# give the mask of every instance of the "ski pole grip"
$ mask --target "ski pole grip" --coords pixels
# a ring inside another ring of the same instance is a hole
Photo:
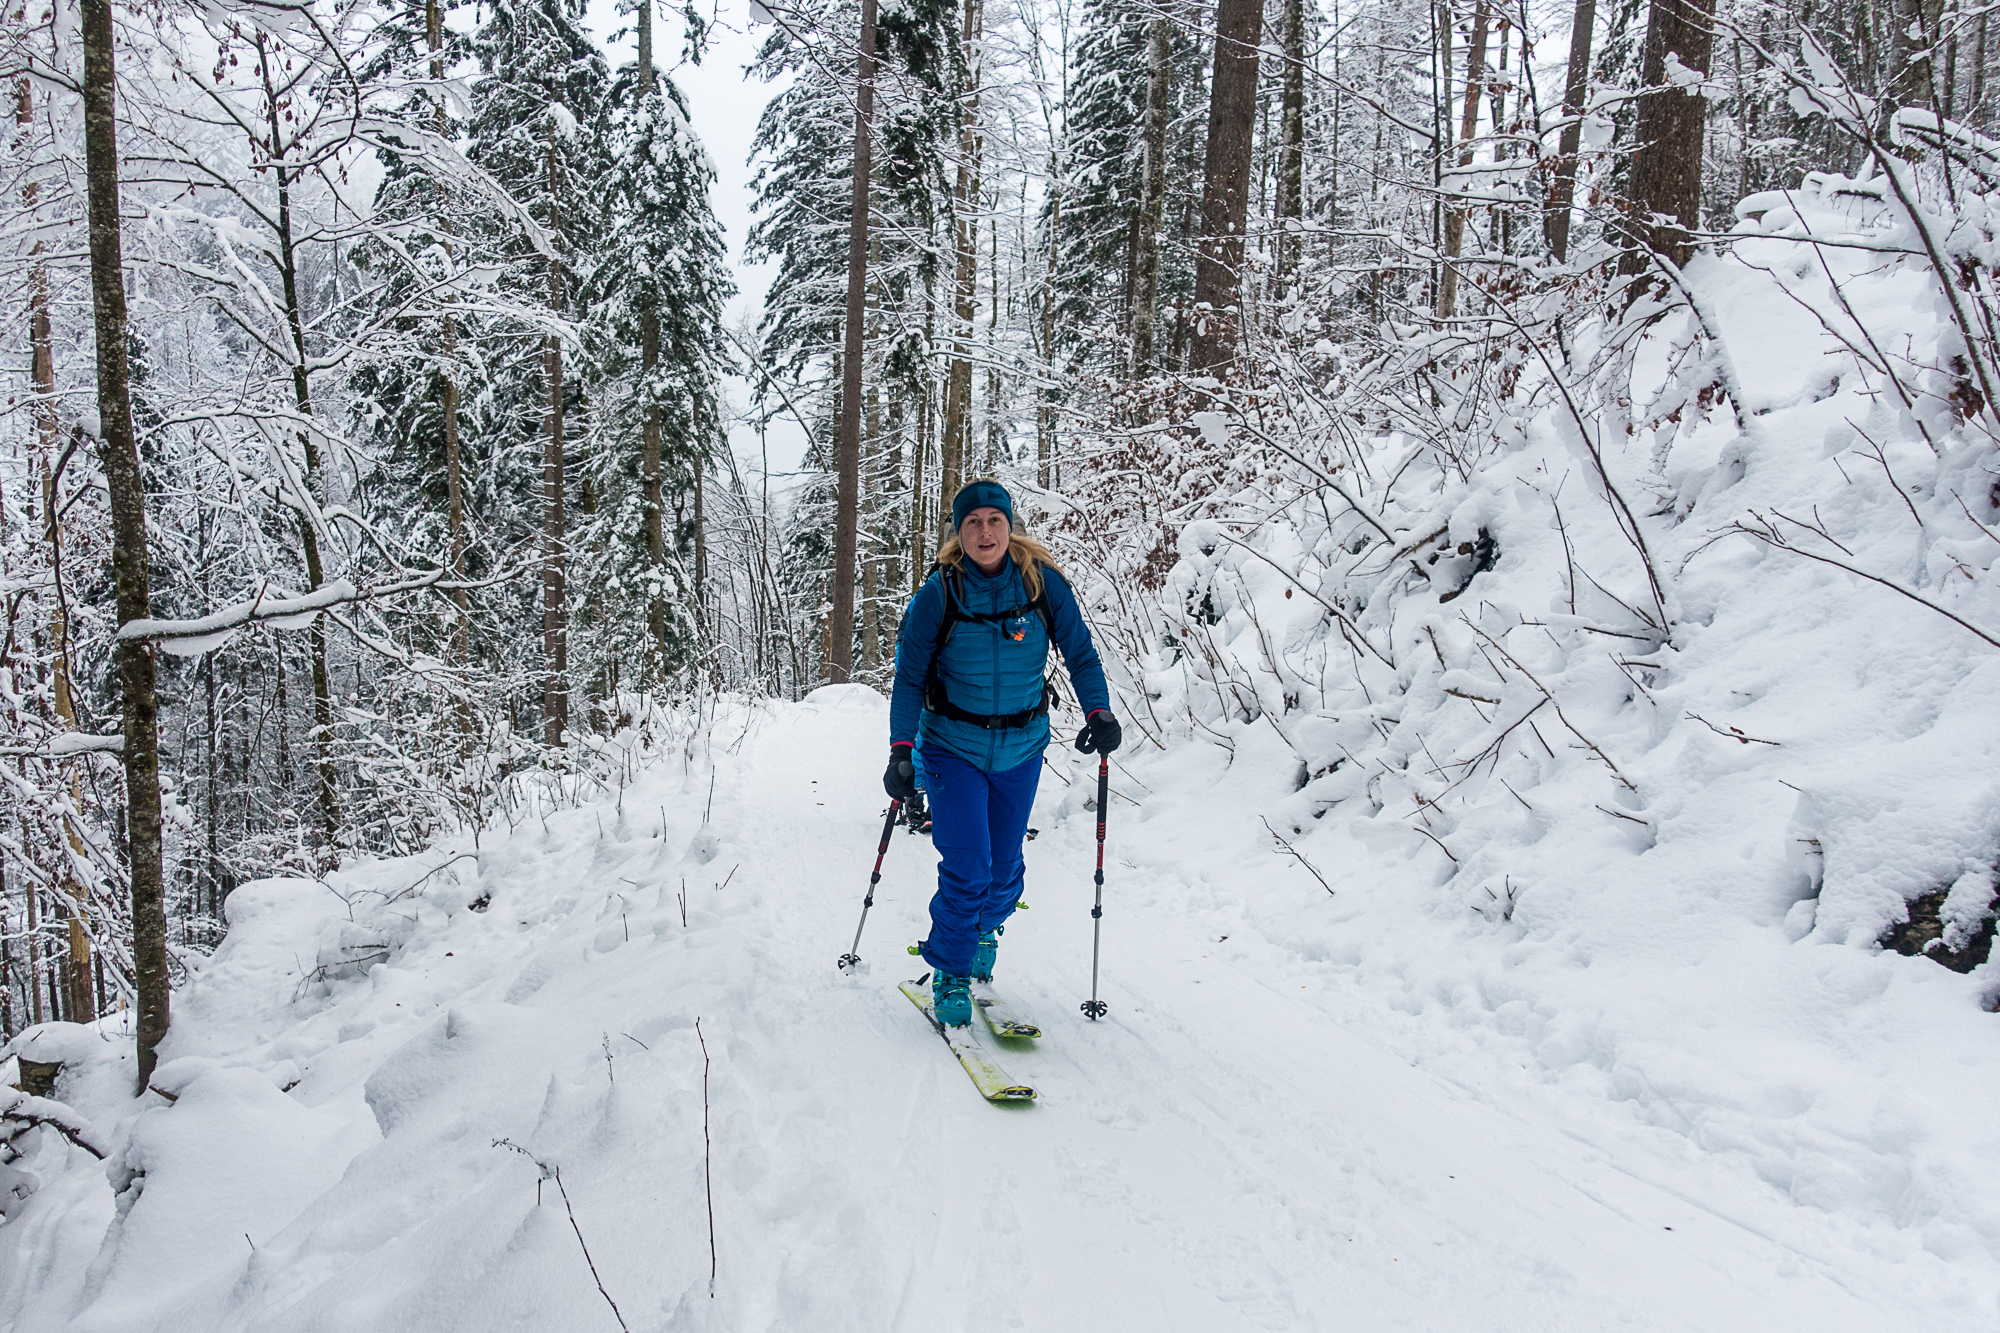
[[[1097,839],[1099,846],[1099,865],[1101,870],[1102,858],[1102,847],[1105,837],[1108,800],[1108,756],[1101,756],[1097,793]]]

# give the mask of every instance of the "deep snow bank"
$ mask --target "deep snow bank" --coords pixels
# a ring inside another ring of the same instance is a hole
[[[2000,841],[2000,649],[1950,616],[2000,634],[2000,453],[1947,371],[1954,345],[1941,294],[1921,265],[1883,256],[1914,243],[1885,212],[1881,187],[1819,177],[1805,189],[1751,202],[1732,256],[1699,258],[1686,275],[1702,318],[1683,301],[1627,352],[1605,353],[1603,322],[1571,329],[1572,382],[1552,391],[1557,361],[1510,350],[1521,380],[1454,457],[1404,433],[1302,443],[1321,476],[1256,447],[1262,436],[1205,423],[1240,447],[1234,493],[1190,503],[1160,605],[1135,607],[1129,588],[1097,587],[1096,612],[1148,649],[1126,682],[1126,704],[1166,748],[1127,761],[1145,796],[1137,855],[1211,889],[1219,925],[1238,912],[1340,981],[1346,1002],[1400,1051],[1483,1087],[1540,1084],[1554,1105],[1616,1102],[1666,1150],[1724,1163],[1794,1210],[1787,1224],[1825,1253],[1871,1254],[1991,1315],[2000,1263],[2000,1214],[1989,1185],[2000,1159],[1991,1108],[2000,1097],[1999,963],[1961,973],[1880,947],[1921,899],[1950,950],[1989,935]],[[1870,359],[1883,356],[1920,392],[1907,404]],[[1817,251],[1798,242],[1806,233],[1858,247]],[[1201,816],[1220,804],[1247,817],[1219,824]]]

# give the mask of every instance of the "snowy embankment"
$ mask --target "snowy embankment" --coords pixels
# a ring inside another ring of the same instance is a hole
[[[40,1129],[19,1166],[39,1182],[0,1227],[0,1329],[134,1330],[811,1329],[1861,1329],[1990,1327],[1993,1265],[1976,1245],[1945,1258],[1925,1251],[1920,1216],[1897,1225],[1835,1200],[1792,1198],[1759,1175],[1758,1136],[1814,1115],[1786,1086],[1794,1030],[1861,1025],[1801,999],[1779,1018],[1731,1102],[1681,1103],[1695,1129],[1657,1127],[1651,1106],[1681,1090],[1620,1088],[1614,1055],[1673,1018],[1724,1007],[1729,995],[1653,995],[1643,960],[1706,945],[1664,939],[1595,969],[1593,1028],[1505,996],[1510,967],[1542,986],[1594,924],[1530,937],[1525,897],[1512,930],[1472,940],[1426,898],[1434,875],[1395,840],[1343,860],[1331,841],[1304,848],[1342,890],[1336,899],[1273,849],[1254,813],[1289,791],[1284,769],[1185,753],[1142,758],[1116,779],[1105,931],[1106,1021],[1085,1023],[1092,820],[1073,752],[1052,750],[1029,854],[1030,909],[1005,940],[1000,981],[1049,1035],[1001,1058],[1042,1097],[1024,1109],[986,1105],[892,983],[917,969],[901,948],[921,932],[931,856],[924,840],[898,833],[854,980],[837,975],[874,849],[886,704],[865,688],[832,687],[805,702],[726,709],[701,743],[654,764],[618,796],[420,857],[239,889],[226,944],[182,995],[155,1095],[129,1100],[124,1047],[79,1028],[40,1028],[36,1055],[68,1062],[57,1091],[109,1149],[106,1163]],[[1818,1131],[1826,1166],[1884,1192],[1880,1165],[1932,1112],[1914,1100],[1855,1111],[1857,1140]],[[1689,1060],[1742,1059],[1749,1015],[1688,1032]],[[1920,960],[1897,960],[1912,976],[1875,988],[1876,1015],[1913,1009],[1903,993],[1950,975]],[[1560,1079],[1542,1077],[1558,1041],[1574,1053]],[[717,1276],[710,1294],[709,1169]],[[1924,1197],[1907,1165],[1902,1197]]]
[[[1988,960],[2000,850],[2000,467],[1943,295],[1875,182],[1815,176],[1800,190],[1748,199],[1731,256],[1702,255],[1684,275],[1700,314],[1679,301],[1630,352],[1607,352],[1605,321],[1574,325],[1565,348],[1511,349],[1522,378],[1448,467],[1425,442],[1395,435],[1324,453],[1360,510],[1293,472],[1261,470],[1179,538],[1180,559],[1129,697],[1170,755],[1134,769],[1149,784],[1147,853],[1191,878],[1223,919],[1237,911],[1344,989],[1343,1022],[1492,1098],[1522,1096],[1589,1130],[1592,1148],[1663,1181],[1941,1325],[1992,1327],[2000,1265],[2000,1128],[2000,975]],[[1180,817],[1169,794],[1205,778],[1213,788],[1182,806],[1261,814],[1271,829]],[[1737,1181],[1733,1204],[1671,1173],[1696,1167]],[[1246,874],[1269,851],[1291,864]]]

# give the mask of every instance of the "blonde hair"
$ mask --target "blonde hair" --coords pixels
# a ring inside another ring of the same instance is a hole
[[[1031,601],[1042,597],[1044,582],[1041,571],[1043,565],[1059,574],[1060,569],[1047,547],[1034,538],[1018,531],[1010,531],[1009,554],[1020,572],[1024,586]],[[941,566],[948,565],[963,570],[966,557],[959,537],[955,532],[940,546],[935,562]]]

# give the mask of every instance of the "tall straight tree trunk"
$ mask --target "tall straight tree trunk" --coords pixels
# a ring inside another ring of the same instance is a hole
[[[564,402],[563,358],[560,340],[553,332],[545,337],[543,355],[546,394],[543,514],[543,602],[544,674],[542,705],[544,743],[552,747],[562,744],[569,718],[567,662],[566,545]],[[553,138],[547,148],[547,182],[551,200],[549,231],[557,234],[561,218],[556,200],[559,183],[557,148]],[[564,282],[560,261],[551,258],[547,266],[548,299],[551,311],[559,314],[564,308]]]
[[[1642,93],[1634,131],[1635,152],[1631,175],[1632,214],[1619,272],[1629,275],[1646,271],[1651,251],[1680,266],[1686,263],[1695,247],[1692,233],[1699,223],[1706,100],[1666,81],[1665,56],[1674,52],[1683,68],[1705,76],[1710,69],[1714,0],[1651,0],[1641,76]]]
[[[45,248],[39,239],[32,244],[29,277],[29,301],[31,360],[31,378],[36,398],[32,415],[44,468],[53,466],[59,441],[59,425],[54,398],[53,349],[49,283],[46,265],[39,257]],[[24,135],[33,124],[33,83],[24,77],[17,84],[17,123]],[[32,215],[38,201],[39,185],[31,180],[23,188],[23,208]]]
[[[1003,424],[999,408],[1001,401],[1001,379],[999,368],[998,325],[1003,298],[1000,280],[998,215],[1000,199],[997,187],[990,205],[994,221],[987,229],[989,239],[988,274],[989,318],[987,337],[986,403],[984,420],[986,444],[984,470],[990,474],[998,474],[1004,447]]]
[[[880,384],[871,380],[865,389],[863,442],[859,457],[859,476],[868,484],[859,501],[857,517],[857,553],[862,583],[858,612],[862,645],[862,671],[872,676],[881,662],[880,583],[881,519],[885,487],[876,482],[882,453],[882,410]],[[867,343],[873,344],[880,334],[880,281],[870,281],[865,288],[865,327]],[[881,256],[881,235],[871,232],[869,243],[871,269],[879,271]]]
[[[664,592],[665,560],[662,463],[662,414],[653,387],[659,359],[660,329],[657,294],[649,281],[642,294],[640,315],[642,381],[644,388],[642,483],[646,543],[649,571],[656,582],[649,600],[648,625],[655,658],[652,680],[662,679],[669,665]],[[652,57],[652,0],[637,0],[639,96],[642,101],[651,94],[654,81]]]
[[[257,43],[269,137],[267,159],[272,165],[277,191],[277,240],[284,309],[291,343],[294,404],[302,422],[313,417],[302,301],[299,291],[297,254],[292,231],[291,188],[296,173],[285,165],[286,148],[281,131],[281,94],[263,33],[258,34]],[[333,721],[326,618],[319,615],[309,626],[313,685],[313,745],[323,854],[335,858],[340,820],[337,776],[333,752]],[[316,438],[309,427],[299,431],[309,512],[299,515],[300,537],[308,581],[315,590],[325,582],[319,539],[319,508],[324,502],[322,469]]]
[[[1969,117],[1974,127],[1984,132],[1989,127],[1985,104],[1987,71],[1989,7],[1982,7],[1979,12],[1975,38],[1975,52]]]
[[[1061,161],[1058,149],[1052,147],[1050,152],[1049,241],[1040,312],[1040,344],[1043,360],[1041,383],[1037,388],[1037,476],[1039,485],[1046,489],[1053,484],[1055,439],[1055,391],[1051,383],[1055,376],[1056,351],[1053,341],[1054,317],[1062,199]]]
[[[887,402],[886,423],[887,455],[883,475],[884,506],[877,539],[881,554],[879,586],[892,609],[897,600],[892,590],[898,586],[896,575],[902,552],[901,534],[895,529],[900,506],[893,498],[902,485],[905,416],[901,397],[891,396]],[[896,637],[894,627],[886,627],[883,637],[889,656],[893,661]]]
[[[1143,168],[1132,320],[1132,375],[1142,379],[1154,369],[1161,238],[1165,196],[1167,136],[1171,109],[1171,20],[1159,16],[1148,24],[1148,78],[1146,107],[1142,136]]]
[[[864,522],[858,522],[857,551],[860,568],[861,594],[858,608],[862,649],[861,668],[864,675],[872,676],[881,664],[881,632],[879,608],[880,586],[877,522],[879,511],[875,489],[870,487]],[[864,439],[863,460],[866,471],[872,475],[876,470],[880,453],[879,412],[879,390],[871,384],[867,391],[869,400],[866,411],[869,426]]]
[[[1226,379],[1234,366],[1238,337],[1238,311],[1257,104],[1258,60],[1263,14],[1261,0],[1218,0],[1203,190],[1193,299],[1199,316],[1190,358],[1195,372]]]
[[[45,1021],[44,1001],[41,983],[41,948],[42,944],[38,908],[39,888],[32,879],[24,885],[24,904],[26,928],[26,950],[27,964],[26,991],[31,1022],[38,1025]]]
[[[939,517],[942,531],[948,537],[949,508],[964,479],[965,459],[970,437],[972,386],[971,341],[976,302],[978,219],[983,136],[978,131],[981,69],[977,57],[983,13],[982,0],[964,0],[962,42],[970,83],[960,109],[959,156],[953,200],[953,219],[955,256],[952,343],[947,382],[944,431],[939,482]]]
[[[706,460],[697,458],[693,471],[693,511],[692,518],[694,553],[694,610],[698,635],[706,642],[710,627],[707,591],[709,575],[705,520],[705,476]]]
[[[916,402],[916,438],[910,447],[910,593],[913,597],[924,582],[924,570],[930,566],[930,528],[924,504],[931,494],[924,487],[924,462],[930,458],[930,401],[936,389],[927,369],[924,373],[924,393]],[[929,342],[936,305],[936,284],[927,275],[924,279],[924,342]]]
[[[86,167],[101,465],[106,481],[112,517],[112,560],[119,626],[150,617],[146,499],[132,416],[127,345],[128,316],[122,264],[113,23],[110,0],[81,0]],[[127,805],[127,840],[136,980],[137,1088],[143,1092],[155,1067],[157,1047],[169,1027],[170,999],[164,896],[155,647],[139,639],[122,639],[118,651]]]
[[[827,661],[829,681],[845,684],[852,676],[856,561],[858,546],[860,457],[870,220],[871,132],[876,71],[876,0],[862,0],[860,48],[857,64],[857,86],[841,401],[837,449],[838,484]]]
[[[1284,64],[1282,88],[1280,142],[1277,165],[1276,216],[1279,229],[1277,244],[1279,291],[1287,291],[1298,260],[1302,239],[1295,226],[1303,217],[1303,162],[1305,107],[1305,0],[1284,0]]]
[[[1433,250],[1441,255],[1444,241],[1443,175],[1452,143],[1452,129],[1450,123],[1450,93],[1454,23],[1450,0],[1435,0],[1431,7],[1433,33],[1432,118],[1435,140],[1430,158],[1433,172],[1433,192],[1431,206],[1431,227]],[[1434,260],[1432,268],[1432,293],[1438,290],[1439,266]]]
[[[57,584],[49,636],[52,702],[59,720],[68,731],[77,729],[69,653],[68,620],[62,588],[61,531],[56,479],[53,471],[42,471],[44,533],[49,553],[51,572]],[[89,931],[85,889],[67,865],[58,875],[57,899],[65,923],[68,945],[61,968],[62,984],[71,1021],[88,1022],[97,1017],[90,982],[93,953]],[[43,348],[35,348],[38,423],[47,450],[52,450],[55,441],[53,400],[52,349],[49,356],[50,378],[45,388],[40,378]],[[85,845],[74,824],[65,818],[62,827],[73,856],[80,859],[85,855]],[[72,806],[82,809],[81,779],[72,764],[66,775]],[[37,332],[47,333],[48,312],[40,309]],[[53,462],[54,452],[46,452],[44,467]],[[48,420],[40,422],[46,407]]]
[[[32,247],[29,280],[31,379],[35,395],[32,415],[40,461],[45,534],[51,569],[58,585],[50,626],[51,680],[54,707],[63,725],[71,731],[77,727],[71,684],[67,605],[61,591],[61,531],[54,465],[59,444],[60,424],[56,413],[50,293],[46,265],[39,259],[43,246],[38,239]],[[83,889],[66,867],[60,878],[69,942],[62,975],[76,1021],[89,1021],[96,1016],[89,983],[92,943],[88,930]],[[25,136],[32,125],[34,110],[32,82],[24,78],[17,85],[17,123]],[[80,777],[72,763],[66,776],[73,805],[81,809]],[[31,215],[38,200],[38,185],[31,180],[23,189],[23,206]],[[72,852],[80,856],[85,851],[75,827],[65,829]]]
[[[1508,71],[1510,50],[1511,24],[1504,10],[1499,14],[1496,47],[1496,71],[1494,77],[1488,80],[1490,99],[1490,117],[1494,138],[1494,156],[1497,163],[1512,158],[1512,146],[1508,138],[1506,96],[1509,85]],[[1512,254],[1513,209],[1500,209],[1495,220],[1499,252],[1503,255]],[[1490,219],[1497,211],[1489,204],[1488,212]]]
[[[1883,142],[1888,143],[1888,122],[1898,108],[1907,106],[1936,110],[1933,50],[1937,42],[1943,5],[1942,0],[1885,0],[1893,17],[1889,33],[1890,78],[1880,110]]]
[[[914,459],[911,521],[912,595],[919,589],[930,563],[929,554],[935,547],[927,505],[930,497],[925,482],[926,467],[936,430],[935,382],[927,368],[923,379],[924,391],[917,405],[918,416]],[[935,271],[927,271],[924,280],[925,346],[934,345],[936,305]]]
[[[1575,0],[1570,47],[1563,103],[1564,126],[1560,135],[1554,178],[1548,204],[1545,232],[1551,251],[1558,262],[1566,262],[1571,225],[1582,117],[1586,108],[1595,15],[1595,0]]]
[[[1487,0],[1477,0],[1467,54],[1466,84],[1459,140],[1458,164],[1461,168],[1471,165],[1473,158],[1473,140],[1476,133],[1490,15]],[[1445,222],[1444,259],[1437,313],[1439,320],[1454,318],[1459,277],[1457,261],[1462,250],[1466,211],[1463,203],[1449,206]]]
[[[441,339],[444,370],[441,389],[441,409],[446,463],[450,571],[455,584],[465,580],[465,545],[463,483],[459,423],[459,386],[454,362],[457,340],[455,316],[447,309],[442,322]],[[443,53],[442,0],[426,0],[426,35],[432,80],[438,85],[434,115],[434,131],[442,138],[449,139],[450,127],[443,87],[446,72]],[[467,590],[461,586],[450,590],[455,613],[452,636],[452,663],[462,669],[469,664],[469,603]],[[470,707],[462,702],[456,711],[460,730],[468,735],[473,728]],[[447,257],[452,255],[454,247],[446,246]]]

